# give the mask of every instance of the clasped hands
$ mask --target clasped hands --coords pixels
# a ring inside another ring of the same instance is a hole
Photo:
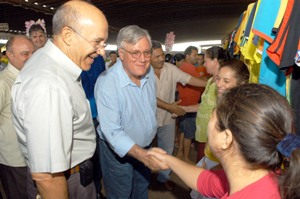
[[[148,160],[148,164],[146,164],[147,167],[154,171],[163,170],[169,169],[170,168],[167,162],[167,159],[169,155],[162,149],[156,147],[150,148],[152,149],[147,150],[147,154],[146,155]]]
[[[184,108],[184,107],[177,105],[182,101],[180,100],[169,104],[169,112],[172,113],[172,117],[174,118],[180,116],[182,116],[186,114],[186,112]]]

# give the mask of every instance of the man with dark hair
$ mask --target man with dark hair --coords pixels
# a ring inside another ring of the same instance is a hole
[[[156,90],[157,102],[158,108],[156,113],[158,124],[157,135],[158,143],[158,147],[162,148],[169,154],[173,153],[175,137],[175,120],[172,116],[173,113],[179,116],[186,114],[184,110],[178,106],[178,102],[175,102],[175,96],[176,86],[178,82],[184,85],[188,84],[189,85],[205,87],[206,81],[200,79],[192,76],[178,69],[175,65],[165,62],[165,58],[164,53],[162,49],[162,45],[156,41],[152,41],[152,53],[150,61],[155,73],[156,85]],[[164,171],[160,171],[158,175],[157,180],[163,184],[168,191],[174,189],[174,183],[171,183],[169,173],[170,175],[171,170],[166,170]]]
[[[10,199],[22,199],[26,198],[26,181],[27,171],[25,159],[20,149],[17,138],[17,135],[12,122],[11,103],[11,88],[19,72],[23,67],[26,61],[27,61],[34,51],[34,45],[28,37],[19,35],[17,36],[12,36],[8,41],[6,45],[8,59],[9,61],[8,66],[4,70],[0,72],[0,146],[0,179],[3,186],[6,197]]]
[[[12,102],[13,118],[18,137],[19,143],[29,169],[28,180],[32,179],[36,183],[29,186],[29,199],[36,198],[38,193],[44,198],[72,199],[76,198],[85,199],[96,198],[96,193],[93,181],[91,157],[94,153],[96,145],[96,136],[91,113],[81,82],[80,73],[89,70],[96,57],[105,53],[105,42],[108,36],[108,23],[103,13],[96,7],[84,1],[68,1],[57,9],[53,17],[53,40],[48,40],[44,47],[34,53],[15,81],[12,91]]]
[[[105,63],[107,64],[105,65],[106,69],[106,70],[113,66],[117,61],[118,57],[117,52],[115,51],[110,51],[109,53],[109,57],[110,61]]]

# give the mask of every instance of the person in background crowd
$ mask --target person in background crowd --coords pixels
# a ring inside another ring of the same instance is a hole
[[[198,62],[197,66],[199,67],[200,66],[204,66],[204,53],[198,53]]]
[[[42,47],[46,44],[47,40],[46,29],[44,20],[38,19],[35,23],[33,20],[27,21],[25,22],[27,35],[32,41],[35,47],[35,51],[36,50]]]
[[[198,61],[196,65],[195,64],[197,73],[199,73],[200,77],[204,79],[209,79],[210,75],[208,74],[204,65],[204,54],[202,53],[198,53]],[[205,89],[205,87],[201,87],[203,88],[199,88],[200,94],[200,98],[199,103],[201,102],[201,98],[203,93]],[[198,142],[195,141],[195,139],[192,140],[192,145],[190,146],[197,146],[198,149]]]
[[[207,127],[209,119],[212,113],[212,111],[215,106],[217,98],[216,84],[215,83],[216,79],[220,66],[227,58],[225,50],[222,47],[214,46],[206,50],[204,58],[205,62],[205,66],[207,73],[211,74],[212,76],[208,81],[205,89],[201,97],[201,102],[197,112],[196,122],[196,126],[195,139],[198,143],[197,151],[197,162],[204,156],[205,143],[207,139]]]
[[[12,90],[12,101],[13,119],[21,149],[25,157],[26,163],[29,168],[28,187],[29,199],[36,199],[38,193],[42,198],[77,199],[85,199],[96,198],[96,192],[93,180],[91,158],[95,152],[96,142],[96,136],[91,113],[81,82],[80,73],[89,70],[96,57],[105,54],[105,42],[108,36],[108,23],[103,13],[96,7],[84,1],[68,1],[58,8],[53,17],[53,41],[48,40],[45,46],[37,51],[33,55],[27,62],[14,83]]]
[[[174,149],[175,133],[175,120],[172,116],[172,114],[180,115],[184,115],[185,113],[177,104],[174,93],[176,89],[177,83],[186,84],[195,86],[200,87],[205,87],[206,81],[200,79],[192,76],[182,71],[175,66],[169,63],[165,62],[163,49],[161,43],[156,41],[152,41],[152,52],[150,61],[155,73],[156,85],[156,92],[158,109],[156,114],[158,123],[157,136],[158,147],[164,149],[168,154],[172,155]],[[171,170],[164,171],[160,171],[158,175],[157,180],[164,185],[167,190],[174,190],[174,183],[170,179],[169,173],[170,175]]]
[[[146,155],[148,150],[157,131],[156,110],[155,76],[152,67],[150,67],[151,49],[151,38],[148,32],[135,25],[131,25],[123,28],[118,32],[117,42],[118,52],[120,59],[115,66],[101,74],[97,81],[95,88],[95,95],[99,117],[99,123],[98,132],[100,136],[100,158],[103,174],[104,186],[108,199],[117,198],[121,198],[144,199],[148,198],[148,187],[150,182],[151,174],[150,169],[156,170],[158,167],[156,159],[148,158]]]
[[[250,74],[248,68],[241,60],[235,59],[229,59],[224,62],[220,67],[218,73],[216,77],[216,87],[217,91],[218,99],[220,99],[223,93],[226,92],[230,89],[239,85],[249,83],[249,78]],[[214,156],[211,152],[210,148],[209,148],[207,142],[205,148],[204,152],[205,156],[198,162],[197,166],[205,165],[205,167],[203,168],[209,169],[216,168],[219,163],[219,162]],[[197,196],[198,194],[194,192],[191,192],[192,199],[193,198],[204,199],[204,197],[202,196]]]
[[[196,66],[196,70],[200,75],[200,77],[204,77],[208,78],[209,76],[209,74],[208,74],[204,65],[204,55],[203,53],[199,53],[198,56],[198,61]]]
[[[2,70],[7,66],[8,62],[8,58],[6,54],[6,51],[4,51],[1,53],[0,68],[0,72]]]
[[[34,51],[34,46],[31,40],[25,36],[17,35],[9,38],[8,42],[6,43],[7,55],[9,60],[8,65],[4,70],[0,72],[0,146],[0,178],[6,197],[10,199],[27,199],[26,188],[26,183],[27,169],[24,157],[20,149],[17,138],[17,135],[12,122],[11,103],[11,88],[19,72],[23,67],[26,61],[27,61]]]
[[[118,57],[117,52],[115,51],[110,51],[109,54],[109,59],[110,61],[105,63],[106,70],[113,66],[117,61]]]
[[[94,89],[96,81],[98,77],[101,73],[105,71],[105,64],[104,60],[102,56],[99,56],[94,59],[94,61],[91,66],[90,70],[86,71],[82,71],[81,75],[82,85],[89,103],[92,115],[95,132],[99,123],[97,119],[98,114],[94,95]],[[104,198],[101,191],[102,187],[101,181],[102,177],[102,173],[101,169],[99,145],[100,144],[99,137],[98,133],[96,133],[96,149],[94,154],[91,160],[92,160],[93,164],[93,178],[95,185],[97,193],[97,199],[101,199]]]
[[[180,53],[178,53],[174,55],[172,60],[171,63],[175,65],[179,68],[184,61],[185,57],[184,54]]]
[[[178,53],[174,55],[171,62],[172,64],[177,66],[179,69],[182,63],[183,63],[185,58],[184,54],[180,53]],[[179,127],[179,120],[180,119],[176,118],[175,136],[175,146],[178,147],[179,145],[179,138],[180,134]],[[178,99],[179,97],[178,90],[176,87],[175,96],[175,101],[176,101],[180,100]]]
[[[171,63],[172,59],[173,59],[173,55],[169,53],[168,52],[165,56],[165,62]]]
[[[179,146],[178,150],[177,157],[183,158],[184,161],[191,162],[189,157],[192,138],[193,140],[195,136],[196,125],[195,124],[196,112],[193,113],[188,113],[183,116],[179,117],[179,127],[180,131],[179,142]],[[184,86],[179,84],[177,87],[179,94],[179,98],[180,102],[179,105],[184,106],[196,105],[199,103],[200,95],[200,91],[198,87],[188,85]],[[195,46],[190,46],[186,48],[184,53],[185,57],[185,61],[182,64],[180,68],[182,71],[187,73],[195,77],[199,78],[201,76],[197,73],[195,65],[198,61],[198,50]]]
[[[194,190],[198,190],[202,194],[208,197],[240,199],[240,198],[247,199],[259,198],[270,199],[291,199],[300,198],[298,171],[299,167],[300,151],[300,137],[294,134],[295,127],[294,114],[287,100],[277,92],[271,88],[265,85],[251,84],[242,84],[242,85],[231,89],[227,92],[223,94],[214,110],[208,126],[208,144],[216,158],[219,160],[224,170],[208,170],[188,164],[170,155],[161,153],[154,148],[148,152],[148,156],[157,158],[161,160],[161,169],[171,169],[190,187]]]

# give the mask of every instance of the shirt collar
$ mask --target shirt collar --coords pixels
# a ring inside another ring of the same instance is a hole
[[[16,77],[18,75],[20,71],[16,68],[9,62],[8,61],[7,70],[9,71],[15,75]]]
[[[74,82],[79,80],[80,79],[80,75],[82,71],[82,69],[77,65],[65,54],[56,46],[56,45],[55,46],[49,38],[43,49],[50,56],[55,60],[57,60],[57,62],[59,65],[61,67],[70,75]],[[59,59],[59,60],[56,59],[60,58]]]
[[[130,85],[133,86],[137,86],[129,77],[127,73],[125,71],[122,64],[121,60],[118,60],[114,67],[118,68],[117,69],[117,73],[120,80],[120,84],[122,88],[123,87]],[[150,66],[146,74],[141,78],[140,83],[141,87],[140,85],[141,89],[145,83],[146,83],[149,78],[149,72],[151,68]]]

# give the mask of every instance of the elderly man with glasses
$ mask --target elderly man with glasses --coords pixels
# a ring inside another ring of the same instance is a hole
[[[156,170],[159,162],[155,159],[147,157],[147,152],[156,133],[157,125],[155,114],[156,110],[155,79],[153,70],[150,66],[151,46],[151,39],[149,34],[146,30],[134,25],[121,28],[117,38],[117,43],[120,60],[110,69],[101,74],[97,81],[95,89],[95,95],[99,117],[99,125],[97,130],[101,138],[100,151],[100,159],[103,173],[104,187],[108,198],[121,198],[144,199],[148,198],[148,190],[151,174],[150,169]]]
[[[68,1],[57,10],[53,17],[53,40],[48,40],[44,47],[37,51],[26,63],[16,80],[12,90],[12,102],[13,118],[19,140],[20,146],[30,172],[28,191],[28,199],[37,198],[38,193],[42,198],[77,199],[85,199],[96,198],[96,191],[94,186],[90,159],[94,153],[96,145],[96,136],[91,114],[81,82],[80,77],[82,70],[89,70],[96,57],[100,54],[104,55],[104,48],[108,33],[108,23],[102,12],[94,6],[84,1]]]

